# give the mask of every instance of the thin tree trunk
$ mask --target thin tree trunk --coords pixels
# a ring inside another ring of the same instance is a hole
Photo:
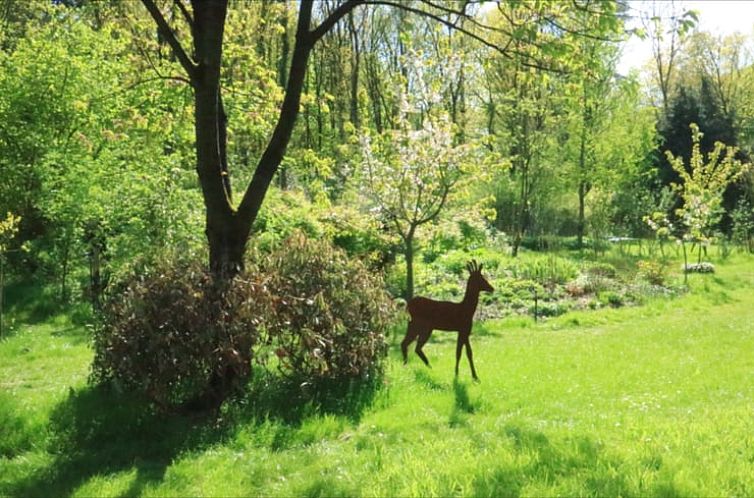
[[[353,12],[349,12],[348,19],[349,33],[352,41],[351,68],[351,74],[350,89],[351,93],[350,118],[352,123],[356,129],[360,129],[358,94],[358,88],[360,65],[361,56],[360,45],[358,35],[358,31],[356,28],[353,17]]]
[[[406,300],[408,301],[414,297],[414,269],[413,265],[414,259],[414,252],[413,243],[415,227],[412,227],[404,238],[405,251],[404,253],[406,261]]]
[[[683,252],[684,262],[684,285],[687,285],[688,279],[688,263],[686,247],[685,242],[683,239],[681,242]]]
[[[4,335],[4,254],[0,253],[0,341]]]
[[[61,301],[66,304],[67,301],[67,280],[69,257],[69,252],[70,243],[67,237],[63,249],[62,260],[61,283]]]
[[[281,17],[282,28],[281,37],[281,54],[278,67],[278,82],[281,88],[286,88],[288,68],[290,45],[289,41],[288,16],[288,4],[286,0],[283,6],[283,13]],[[281,165],[278,175],[278,185],[281,190],[287,190],[289,186],[288,172],[286,167]],[[308,122],[307,124],[307,132],[308,130]],[[308,105],[307,112],[308,114]]]
[[[583,247],[583,240],[585,232],[585,208],[586,186],[584,180],[579,180],[578,197],[578,201],[579,205],[577,227],[577,244],[580,251]]]

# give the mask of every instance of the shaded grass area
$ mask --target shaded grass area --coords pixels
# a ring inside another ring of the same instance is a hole
[[[276,496],[457,496],[626,495],[705,496],[754,495],[754,261],[736,257],[711,276],[692,276],[690,293],[680,298],[654,300],[644,307],[572,313],[538,324],[520,318],[484,323],[471,338],[482,383],[471,383],[465,357],[458,380],[453,377],[455,336],[438,332],[425,349],[433,366],[427,370],[414,354],[404,368],[394,347],[385,384],[357,384],[324,391],[282,383],[259,374],[245,397],[224,408],[218,419],[153,413],[138,401],[107,390],[89,388],[85,382],[91,357],[84,330],[63,315],[22,328],[0,344],[0,495],[22,496],[253,495]]]

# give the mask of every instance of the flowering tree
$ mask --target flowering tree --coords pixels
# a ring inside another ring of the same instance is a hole
[[[364,187],[367,195],[375,202],[376,208],[403,242],[406,265],[406,298],[411,299],[414,290],[413,273],[414,240],[418,227],[434,220],[439,216],[462,173],[462,164],[465,146],[454,146],[452,125],[445,114],[428,114],[420,128],[416,130],[410,123],[405,110],[400,115],[397,129],[384,132],[373,141],[369,135],[361,136],[362,163],[367,179]]]
[[[665,152],[671,166],[680,176],[682,183],[672,185],[673,189],[680,195],[683,201],[683,206],[675,211],[686,232],[681,237],[682,244],[690,240],[700,243],[699,258],[701,258],[701,248],[714,240],[714,229],[721,219],[723,212],[722,202],[725,189],[739,178],[752,166],[735,158],[738,148],[716,142],[713,150],[705,156],[700,149],[701,133],[697,124],[693,123],[690,126],[692,134],[692,152],[687,168],[682,157],[675,157],[669,150]],[[687,265],[685,245],[684,246],[684,265]]]

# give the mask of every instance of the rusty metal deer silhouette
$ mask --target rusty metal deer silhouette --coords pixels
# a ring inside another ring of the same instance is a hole
[[[466,353],[470,366],[473,379],[478,380],[473,361],[473,355],[469,340],[471,332],[473,317],[478,304],[480,291],[491,292],[495,290],[482,275],[482,265],[479,265],[473,260],[466,265],[470,274],[463,300],[459,303],[443,301],[437,301],[422,297],[416,297],[407,302],[407,309],[410,316],[406,335],[401,344],[404,364],[408,361],[407,353],[408,347],[413,341],[417,340],[415,352],[428,367],[429,362],[422,349],[434,330],[458,332],[456,351],[455,375],[457,376],[462,349],[466,346]]]

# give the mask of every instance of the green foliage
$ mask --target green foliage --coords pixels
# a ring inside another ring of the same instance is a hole
[[[511,272],[515,277],[525,279],[536,281],[541,285],[547,287],[551,287],[558,284],[564,284],[578,275],[578,267],[571,261],[567,259],[559,257],[553,254],[548,255],[537,257],[529,260],[517,261],[511,268]]]
[[[392,317],[392,304],[380,278],[372,274],[360,261],[333,247],[327,242],[308,239],[300,232],[292,236],[260,263],[259,277],[274,296],[274,307],[260,317],[265,331],[265,350],[277,357],[278,368],[286,375],[308,383],[347,378],[373,377],[381,373],[387,345],[385,334]]]
[[[684,239],[692,240],[707,244],[714,239],[714,231],[722,216],[723,193],[728,186],[740,178],[752,165],[736,160],[737,148],[728,146],[717,141],[714,148],[708,155],[702,155],[700,143],[703,134],[695,123],[691,124],[692,153],[688,161],[688,168],[684,165],[683,158],[674,156],[672,152],[666,151],[667,158],[673,169],[682,180],[682,184],[673,184],[673,188],[680,194],[685,204],[675,211],[686,229]]]
[[[617,270],[614,265],[607,262],[597,261],[588,263],[584,269],[586,274],[592,276],[596,276],[608,278],[616,278],[617,274]]]
[[[619,307],[625,304],[624,296],[619,293],[614,291],[606,291],[602,292],[598,295],[599,301],[606,305],[614,307]]]
[[[642,260],[637,263],[637,267],[639,276],[648,282],[653,285],[663,285],[666,283],[667,273],[667,266],[661,262],[650,260]]]
[[[754,211],[746,198],[741,198],[731,214],[732,226],[732,237],[733,241],[746,247],[751,252],[754,248],[752,241],[754,234]]]
[[[379,266],[384,265],[392,250],[393,243],[389,237],[380,230],[379,223],[372,217],[346,205],[333,205],[328,202],[311,202],[303,193],[291,190],[283,191],[273,188],[268,194],[266,202],[255,222],[253,228],[255,233],[254,244],[257,248],[267,252],[274,250],[295,233],[300,232],[313,239],[327,239],[353,256],[364,258],[370,265]]]

